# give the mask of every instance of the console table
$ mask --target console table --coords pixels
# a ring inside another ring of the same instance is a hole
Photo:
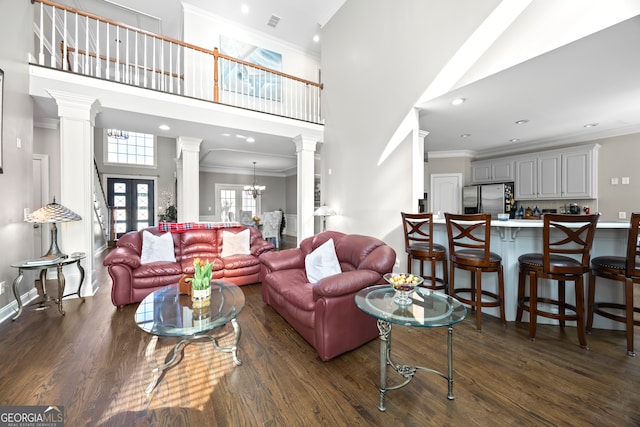
[[[87,256],[83,253],[75,253],[70,256],[52,259],[45,259],[27,260],[10,266],[14,268],[18,268],[18,275],[13,282],[13,293],[18,305],[18,313],[11,319],[15,321],[21,314],[23,310],[23,306],[19,292],[19,287],[22,280],[25,270],[40,270],[40,277],[39,286],[36,286],[38,293],[41,298],[40,307],[44,308],[48,298],[46,291],[46,282],[47,270],[51,268],[55,268],[57,272],[58,292],[58,297],[54,300],[58,306],[59,311],[63,316],[65,313],[63,307],[63,298],[73,295],[77,295],[81,298],[81,290],[85,274],[81,261]],[[80,282],[77,292],[68,295],[64,295],[66,280],[63,273],[63,266],[76,264],[80,275]]]

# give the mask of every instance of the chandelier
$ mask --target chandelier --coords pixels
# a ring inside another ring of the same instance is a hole
[[[118,139],[128,139],[129,135],[127,131],[125,131],[117,129],[108,129],[106,134],[110,137]]]
[[[256,163],[254,160],[253,165],[253,177],[254,175],[253,184],[244,186],[244,191],[245,191],[249,194],[255,199],[259,195],[266,189],[266,187],[262,185],[257,185],[255,171],[255,167]]]

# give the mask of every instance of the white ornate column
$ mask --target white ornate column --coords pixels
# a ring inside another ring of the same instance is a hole
[[[301,135],[297,135],[293,140],[296,146],[297,160],[297,241],[299,245],[301,240],[314,234],[314,179],[315,173],[314,164],[315,152],[317,140]]]
[[[98,287],[93,256],[94,252],[93,218],[94,218],[93,203],[94,133],[95,117],[101,110],[99,101],[94,97],[51,90],[47,92],[56,100],[60,122],[60,192],[56,201],[82,216],[82,221],[59,223],[58,243],[64,253],[85,252],[87,257],[82,262],[85,271],[85,282],[82,287],[83,296],[94,294]],[[80,276],[77,268],[65,268],[66,286],[65,295],[78,290]]]
[[[424,196],[424,162],[425,152],[424,148],[425,144],[424,139],[430,132],[414,129],[412,137],[412,194],[412,201],[411,199],[412,206],[417,212],[418,206],[418,199],[422,199]]]
[[[180,165],[177,170],[179,174],[178,181],[178,191],[177,200],[179,200],[178,209],[178,222],[184,222],[199,221],[199,159],[200,147],[202,138],[180,137],[177,140],[177,152]]]

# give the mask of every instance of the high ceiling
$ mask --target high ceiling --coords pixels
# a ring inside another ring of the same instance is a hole
[[[609,27],[512,66],[458,87],[446,94],[421,104],[420,128],[429,132],[425,143],[427,152],[467,151],[480,156],[503,154],[551,145],[566,144],[625,134],[640,132],[640,14],[633,18]],[[321,42],[315,42],[311,39],[347,0],[247,0],[240,2],[225,0],[189,0],[184,2],[251,29],[281,40],[319,58]],[[258,173],[288,174],[295,170],[295,153],[292,141],[267,135],[244,135],[234,129],[210,128],[197,130],[207,136],[203,143],[201,165],[214,169],[251,167],[251,161],[257,161]],[[132,0],[57,0],[64,4],[179,39],[182,32],[181,0],[146,1]],[[123,127],[139,125],[144,117],[131,114],[123,115],[102,113],[95,124],[106,127],[115,120]],[[174,135],[193,135],[194,123],[170,123]],[[237,134],[256,137],[257,144],[245,143],[239,146]],[[266,24],[273,15],[281,19],[274,29]],[[549,2],[538,2],[528,9],[551,7]],[[467,101],[455,108],[450,102],[455,98],[463,98]],[[575,20],[580,20],[584,12],[569,10]],[[241,4],[246,4],[250,12],[242,13]],[[520,25],[521,33],[528,30]],[[515,123],[526,119],[524,125]],[[157,129],[155,122],[150,130]]]
[[[620,23],[457,89],[422,105],[421,116],[421,129],[430,131],[426,141],[426,148],[429,152],[463,150],[491,155],[520,151],[532,145],[538,146],[568,144],[607,137],[640,132],[640,15]],[[464,97],[465,103],[455,106],[451,105],[451,100]]]

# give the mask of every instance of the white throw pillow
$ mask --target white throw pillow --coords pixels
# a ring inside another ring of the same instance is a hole
[[[333,239],[331,238],[305,257],[305,264],[306,274],[310,283],[315,283],[326,277],[341,273],[340,265],[336,253]]]
[[[141,264],[164,261],[171,262],[176,262],[175,255],[173,238],[171,233],[167,233],[157,236],[147,231],[143,231],[143,236],[141,260]]]
[[[246,255],[250,254],[250,231],[248,228],[238,233],[236,233],[225,231],[222,232],[222,250],[221,257],[224,258],[233,255]]]

